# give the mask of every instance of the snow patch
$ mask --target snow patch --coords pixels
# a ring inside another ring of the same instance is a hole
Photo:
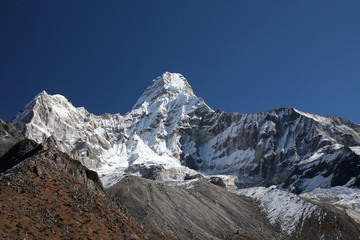
[[[57,113],[59,117],[65,118],[69,116],[69,112],[68,109],[59,107],[55,105],[53,107],[52,105],[52,110],[53,110]]]
[[[321,187],[325,188],[331,186],[331,181],[333,176],[332,174],[327,177],[321,176],[323,175],[318,175],[312,178],[305,178],[301,180],[303,181],[302,185],[305,189],[303,190],[304,194],[305,192],[309,192],[316,188]]]
[[[320,149],[320,150],[314,153],[313,155],[306,159],[300,162],[302,163],[299,164],[307,164],[312,162],[316,160],[325,154],[323,152],[322,153],[323,149]]]
[[[284,191],[276,189],[273,187],[269,188],[261,187],[254,187],[252,188],[242,189],[231,191],[239,195],[244,195],[252,198],[259,202],[262,208],[266,214],[268,219],[271,224],[280,226],[281,230],[291,236],[301,225],[307,218],[314,214],[320,217],[320,208],[310,203],[304,201],[294,194]]]
[[[43,91],[36,95],[33,100],[35,100],[42,96],[43,95],[47,95],[47,93],[44,89]]]
[[[315,189],[310,192],[301,194],[301,196],[306,198],[313,199],[322,199],[333,200],[334,205],[352,209],[356,211],[360,214],[360,189],[357,189],[340,186],[335,186],[337,187],[327,188],[317,188]]]
[[[184,80],[180,79],[182,78],[182,75],[175,73],[174,73],[170,75],[170,81],[169,85],[167,89],[171,91],[175,91],[184,89],[185,85]]]
[[[356,146],[354,147],[350,147],[350,148],[355,154],[360,155],[360,146]]]
[[[190,189],[194,187],[194,183],[198,181],[199,179],[196,178],[194,179],[183,181],[167,181],[163,183],[168,186],[179,187],[185,187],[186,189]]]
[[[296,112],[308,118],[310,118],[316,121],[317,122],[324,124],[330,124],[331,122],[331,120],[329,118],[325,117],[315,114],[307,113],[300,111],[296,109],[294,109]]]

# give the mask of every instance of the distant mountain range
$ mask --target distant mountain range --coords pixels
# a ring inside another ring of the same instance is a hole
[[[16,170],[17,166],[27,159],[35,159],[34,154],[49,162],[55,153],[63,159],[76,159],[82,163],[78,167],[97,179],[102,197],[107,197],[124,206],[133,222],[127,229],[139,238],[168,239],[280,239],[294,238],[299,239],[357,239],[360,233],[360,125],[339,117],[327,117],[303,112],[293,108],[285,108],[252,114],[228,113],[212,109],[200,98],[196,96],[186,79],[180,74],[166,72],[151,83],[129,113],[123,116],[119,114],[104,114],[98,117],[81,107],[75,108],[63,95],[50,95],[44,91],[38,95],[19,112],[10,123],[3,122],[0,139],[1,149],[0,168],[3,172],[0,176]],[[78,170],[69,170],[65,167],[62,174],[80,175]],[[51,166],[64,164],[63,160],[52,162]]]

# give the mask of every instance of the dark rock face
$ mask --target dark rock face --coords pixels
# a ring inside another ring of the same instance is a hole
[[[133,217],[145,227],[153,239],[246,239],[287,239],[287,237],[278,232],[266,223],[267,222],[263,215],[254,202],[248,198],[232,194],[224,189],[209,183],[202,179],[198,179],[192,186],[184,187],[168,186],[158,182],[132,176],[127,176],[114,186],[108,189],[109,194],[125,206]]]
[[[0,173],[14,166],[19,163],[25,159],[30,157],[41,151],[41,144],[39,144],[31,140],[25,139],[17,143],[6,153],[0,158]]]
[[[223,180],[222,178],[218,177],[210,177],[210,183],[214,184],[223,188],[227,187],[226,186],[226,185]]]
[[[10,148],[23,138],[23,137],[12,124],[4,122],[4,121],[0,119],[0,157],[6,153]]]
[[[78,161],[72,159],[66,154],[58,151],[54,149],[49,150],[45,144],[38,144],[33,141],[28,139],[24,139],[16,144],[5,154],[0,158],[0,173],[15,166],[25,160],[32,157],[39,157],[36,155],[46,154],[46,156],[49,156],[49,160],[54,164],[52,167],[56,167],[60,170],[75,177],[80,181],[84,182],[86,184],[90,179],[99,189],[103,189],[102,188],[101,182],[96,172],[90,170],[85,167]],[[33,166],[33,172],[39,176],[43,173],[48,171],[46,169],[42,169],[38,166]]]

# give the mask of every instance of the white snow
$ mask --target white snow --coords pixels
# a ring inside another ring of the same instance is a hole
[[[47,93],[44,89],[43,91],[36,95],[33,100],[35,100],[42,96],[43,95],[47,95]]]
[[[304,188],[303,192],[309,192],[318,187],[324,187],[324,188],[332,186],[331,185],[331,181],[333,176],[332,174],[327,177],[325,177],[320,174],[312,178],[304,178],[303,181],[302,185]]]
[[[288,192],[276,189],[273,187],[268,188],[262,187],[255,187],[249,188],[231,191],[240,195],[244,195],[252,198],[259,202],[267,217],[270,223],[274,225],[279,225],[282,231],[290,235],[291,235],[296,231],[298,227],[301,227],[302,222],[309,217],[314,214],[319,217],[320,213],[320,208],[310,203],[306,202],[301,199],[296,195]]]
[[[235,149],[231,152],[223,153],[228,149],[224,148],[220,148],[219,145],[221,145],[225,142],[229,142],[236,141],[239,129],[243,126],[233,123],[221,133],[215,136],[204,144],[198,148],[199,157],[202,161],[203,166],[210,169],[205,172],[208,174],[222,174],[225,172],[237,171],[240,169],[243,171],[250,171],[257,166],[254,162],[255,154],[255,150],[251,148],[243,149]],[[185,148],[187,153],[193,151],[197,151],[190,148]],[[231,140],[232,137],[235,140]]]
[[[168,186],[179,187],[179,186],[181,187],[185,187],[186,189],[190,189],[194,187],[194,183],[198,181],[199,179],[196,178],[194,179],[183,181],[167,181],[163,183]]]
[[[183,80],[180,78],[183,77],[179,74],[171,74],[170,78],[170,82],[168,87],[167,89],[171,91],[182,90],[184,88],[185,84]]]
[[[318,199],[316,200],[323,199],[332,200],[334,205],[343,207],[347,208],[351,208],[356,211],[360,213],[360,189],[357,189],[340,186],[335,186],[337,187],[327,188],[317,188],[313,190],[310,192],[301,194],[301,196],[306,198],[313,199]]]
[[[324,124],[330,124],[331,122],[331,120],[329,118],[325,117],[315,114],[307,113],[300,111],[296,109],[294,109],[296,112],[308,118],[310,118],[316,121],[317,122]]]
[[[338,157],[342,152],[343,151],[337,151],[344,147],[343,145],[339,144],[335,144],[333,145],[329,145],[319,149],[319,150],[308,157],[304,157],[306,158],[300,162],[299,165],[303,169],[310,168],[320,163],[328,163],[332,161]]]
[[[52,110],[53,110],[57,113],[59,117],[64,118],[69,116],[69,111],[65,108],[61,108],[56,105],[54,105],[53,107],[52,105]]]
[[[313,155],[306,159],[302,161],[301,160],[301,164],[307,164],[312,162],[316,160],[319,160],[317,159],[324,155],[323,151],[322,153],[323,149],[320,149],[320,150],[314,153]]]
[[[238,150],[235,151],[228,156],[218,157],[221,152],[217,152],[212,146],[212,141],[200,148],[200,155],[204,161],[204,164],[208,164],[210,166],[217,166],[213,171],[207,171],[214,174],[221,172],[222,169],[227,170],[231,169],[235,170],[251,166],[255,167],[252,162],[254,158],[255,151],[254,149]]]
[[[264,122],[266,123],[262,125],[260,129],[260,133],[258,134],[262,135],[270,133],[276,133],[275,124],[274,122],[267,120],[269,121]]]
[[[334,154],[332,153],[328,154],[329,152],[333,152],[333,150],[338,150],[344,147],[343,145],[339,144],[334,144],[332,145],[328,145],[319,149],[319,150],[303,160],[298,164],[303,165],[305,165],[319,160],[328,162],[333,160],[335,155],[336,157],[340,152]]]
[[[350,147],[350,148],[355,154],[360,155],[360,146],[352,146],[354,147]]]

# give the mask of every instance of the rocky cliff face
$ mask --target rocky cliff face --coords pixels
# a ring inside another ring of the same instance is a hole
[[[280,185],[295,192],[309,191],[317,187],[327,187],[339,184],[350,186],[359,186],[359,169],[358,165],[360,144],[360,126],[349,121],[338,117],[324,117],[299,111],[295,109],[281,109],[260,113],[244,114],[215,111],[206,105],[202,99],[197,97],[184,77],[180,74],[166,73],[153,81],[129,113],[124,116],[107,114],[96,116],[87,112],[84,108],[76,108],[61,95],[50,95],[43,92],[21,110],[12,121],[25,136],[38,142],[44,142],[65,152],[98,172],[105,186],[109,187],[119,181],[124,173],[138,174],[162,180],[183,180],[186,175],[193,175],[199,172],[208,175],[214,174],[233,175],[238,177],[237,186]]]

